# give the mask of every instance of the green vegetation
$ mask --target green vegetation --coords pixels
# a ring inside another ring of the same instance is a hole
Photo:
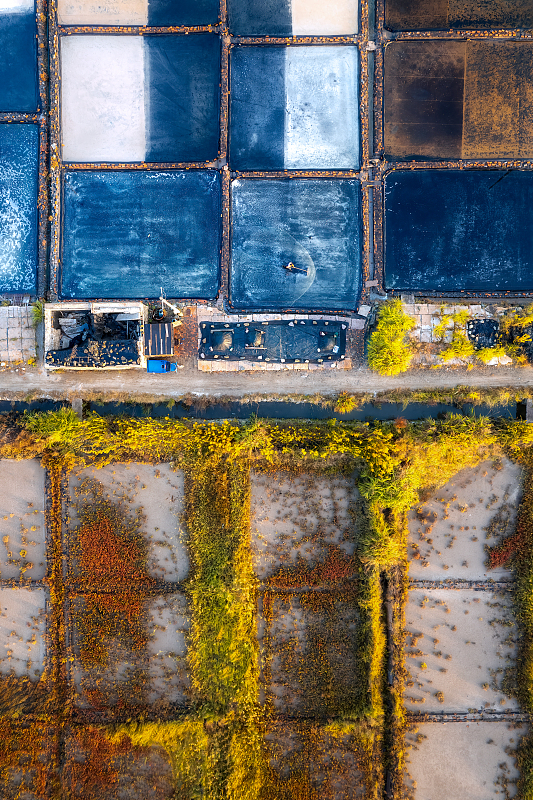
[[[406,341],[406,335],[415,325],[414,320],[403,312],[401,299],[393,299],[382,304],[378,312],[377,325],[368,342],[367,356],[369,368],[385,376],[395,376],[407,370],[410,365],[413,354],[412,349]]]
[[[505,356],[506,352],[504,347],[500,345],[497,346],[482,348],[475,353],[477,359],[486,365],[494,358],[501,358]]]
[[[38,300],[32,304],[32,323],[35,328],[44,321],[45,308],[44,301]]]

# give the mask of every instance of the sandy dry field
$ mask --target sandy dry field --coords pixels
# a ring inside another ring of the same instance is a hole
[[[460,712],[473,708],[479,711],[490,709],[502,711],[517,708],[517,703],[497,688],[505,670],[513,660],[516,634],[509,606],[510,598],[503,593],[467,590],[410,590],[406,617],[407,637],[407,666],[411,677],[406,690],[406,705],[409,710],[425,712]]]
[[[41,676],[44,670],[46,653],[46,626],[45,619],[46,593],[44,589],[22,589],[0,588],[0,673],[4,675],[12,673],[19,677],[26,676],[35,679]]]
[[[25,579],[40,580],[46,576],[46,554],[44,514],[45,506],[45,472],[38,460],[20,460],[2,459],[0,463],[0,577],[4,579]]]
[[[331,545],[337,546],[350,555],[355,551],[356,502],[359,496],[353,480],[344,476],[322,477],[310,474],[294,476],[284,473],[274,474],[253,474],[251,506],[252,512],[252,552],[255,572],[262,581],[274,574],[283,566],[296,565],[300,559],[310,564],[324,560]]]
[[[70,481],[71,501],[75,502],[76,492],[85,478],[99,481],[110,496],[127,504],[131,513],[136,513],[139,508],[142,512],[149,548],[149,571],[153,578],[174,582],[182,581],[188,576],[189,562],[181,522],[181,516],[183,509],[183,472],[174,472],[168,464],[151,465],[147,464],[115,464],[99,469],[89,467],[72,474]],[[71,506],[71,529],[77,522],[75,511]]]
[[[270,727],[265,739],[270,764],[275,772],[283,776],[293,773],[304,772],[309,774],[311,786],[316,790],[321,800],[362,800],[367,797],[364,777],[357,762],[357,758],[350,744],[349,736],[336,740],[323,730],[319,731],[313,730],[312,723],[288,723],[274,722]]]
[[[274,706],[279,712],[311,717],[334,716],[343,703],[349,703],[356,682],[357,664],[354,657],[358,618],[357,613],[351,603],[342,598],[334,598],[322,608],[308,607],[315,603],[310,592],[299,596],[279,595],[272,600],[272,622],[268,629],[264,616],[260,618],[259,629],[263,683],[268,680],[264,690],[271,698]]]
[[[107,665],[84,666],[81,660],[81,648],[83,641],[76,626],[76,619],[83,619],[84,600],[77,598],[72,602],[72,646],[75,660],[71,674],[77,705],[88,708],[93,705],[114,706],[122,695],[142,704],[161,701],[183,705],[187,702],[187,693],[190,683],[186,664],[187,644],[186,637],[189,625],[186,614],[187,605],[185,596],[178,593],[146,600],[146,627],[150,634],[146,649],[136,650],[115,638],[106,639]]]
[[[454,723],[421,724],[408,736],[411,744],[408,767],[411,779],[408,783],[410,794],[418,800],[486,800],[505,796],[504,786],[518,777],[513,756],[506,753],[507,748],[514,750],[525,732],[525,726],[516,727],[507,722],[458,722]],[[515,786],[509,785],[509,797],[515,797]]]
[[[443,580],[451,578],[461,578],[466,580],[509,579],[512,574],[503,568],[487,571],[485,546],[495,544],[498,539],[511,533],[515,525],[517,508],[521,498],[521,468],[507,459],[499,461],[485,461],[475,468],[462,470],[446,486],[437,490],[431,499],[409,513],[410,549],[409,576],[414,579]]]

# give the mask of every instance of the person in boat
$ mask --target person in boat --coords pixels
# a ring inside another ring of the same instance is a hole
[[[282,265],[284,269],[291,273],[302,274],[307,276],[308,272],[307,268],[303,268],[295,266],[293,262],[288,262],[288,264]]]

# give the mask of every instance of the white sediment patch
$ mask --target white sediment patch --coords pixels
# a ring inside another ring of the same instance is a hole
[[[488,591],[438,589],[410,589],[406,614],[407,643],[406,650],[406,664],[409,675],[405,692],[405,705],[411,711],[457,713],[475,709],[479,711],[507,711],[518,709],[517,701],[505,695],[500,686],[506,669],[513,665],[517,635],[512,614],[510,595],[504,592],[496,593]]]
[[[144,79],[144,38],[137,36],[73,36],[61,38],[61,62],[62,82],[61,101],[63,144],[63,160],[69,162],[84,161],[93,162],[144,161],[146,149]]]
[[[103,4],[100,0],[58,0],[58,22],[63,25],[148,25],[148,0],[109,0]],[[0,0],[1,4],[7,0]]]
[[[497,797],[514,797],[517,789],[511,784],[519,777],[513,754],[528,728],[524,725],[502,722],[471,721],[447,723],[422,723],[406,738],[410,747],[407,758],[406,788],[409,796],[421,800],[486,800]],[[509,792],[503,790],[507,783]]]
[[[350,47],[291,47],[286,50],[285,63],[285,99],[286,105],[284,139],[284,168],[289,169],[313,169],[354,168],[358,162],[358,74],[357,49]]]
[[[190,684],[186,663],[187,645],[186,637],[189,626],[189,617],[186,597],[178,593],[151,600],[149,608],[151,626],[152,624],[151,638],[148,645],[149,662],[150,690],[147,701],[151,703],[158,701],[185,703],[187,690]]]
[[[355,34],[358,30],[358,0],[321,0],[292,0],[291,4],[292,16],[292,35],[325,35],[338,36]]]
[[[27,579],[40,580],[46,576],[46,555],[44,514],[45,506],[44,470],[37,459],[17,461],[6,458],[0,462],[0,576],[4,579]]]
[[[43,674],[46,650],[45,645],[45,631],[46,625],[45,612],[46,592],[41,589],[21,589],[1,588],[0,593],[0,674],[14,673],[17,677],[26,676],[35,679]]]

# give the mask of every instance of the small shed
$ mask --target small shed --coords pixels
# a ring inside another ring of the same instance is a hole
[[[171,321],[166,323],[152,324],[148,324],[144,326],[144,353],[146,357],[163,356],[171,356],[174,354],[173,345],[173,329]]]

